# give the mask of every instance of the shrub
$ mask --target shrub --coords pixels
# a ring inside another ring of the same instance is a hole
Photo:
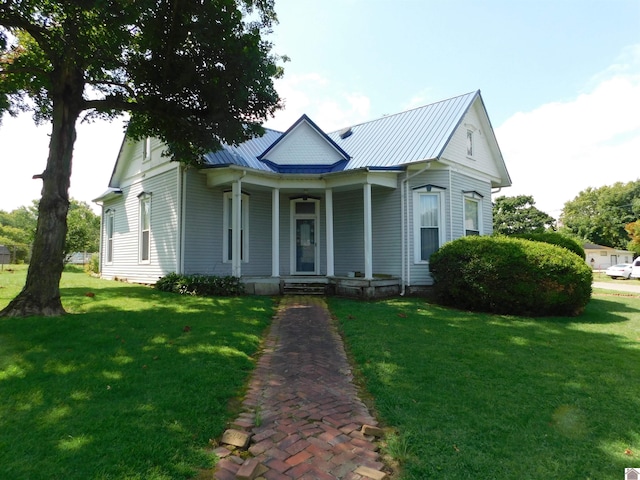
[[[584,249],[577,241],[571,238],[555,232],[546,232],[542,233],[533,233],[513,235],[512,237],[520,238],[547,243],[563,247],[575,253],[584,260],[586,256]]]
[[[226,276],[222,277],[197,274],[189,275],[183,275],[175,273],[171,273],[162,277],[156,282],[155,287],[158,290],[182,294],[183,295],[206,296],[234,296],[244,293],[244,286],[238,277],[230,276]]]
[[[559,315],[576,315],[581,313],[588,302],[591,294],[592,272],[588,265],[578,256],[564,248],[546,243],[508,237],[473,237],[461,238],[446,244],[431,256],[430,269],[435,281],[434,287],[436,298],[442,303],[463,309],[503,314],[538,316]]]
[[[90,259],[85,268],[87,272],[96,274],[100,273],[100,269],[99,254],[97,253],[93,253]]]

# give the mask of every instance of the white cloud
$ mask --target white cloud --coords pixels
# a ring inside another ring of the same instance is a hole
[[[303,75],[292,75],[276,81],[276,89],[285,102],[285,108],[277,113],[275,117],[267,122],[265,126],[278,130],[286,130],[301,116],[305,114],[325,132],[330,132],[340,128],[363,122],[370,119],[370,101],[368,97],[358,92],[350,92],[342,90],[340,86],[334,84],[318,73],[310,73]]]
[[[514,186],[499,193],[510,196],[521,194],[533,195],[538,208],[558,217],[565,202],[573,199],[581,191],[589,187],[598,187],[619,182],[628,182],[640,178],[640,117],[636,114],[640,103],[640,47],[625,51],[626,64],[617,63],[599,75],[589,90],[570,101],[548,103],[530,112],[516,114],[495,130]]]

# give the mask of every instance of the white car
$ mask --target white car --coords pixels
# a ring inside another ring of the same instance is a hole
[[[637,257],[632,263],[632,268],[630,278],[640,279],[640,257]]]
[[[610,267],[606,269],[605,274],[609,276],[614,279],[617,278],[630,279],[632,272],[632,264],[624,263],[622,264],[618,264]]]

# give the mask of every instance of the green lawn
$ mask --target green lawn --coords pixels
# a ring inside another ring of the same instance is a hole
[[[209,452],[209,440],[220,436],[232,415],[231,400],[241,394],[254,363],[253,359],[273,312],[272,300],[262,297],[211,299],[179,296],[158,292],[150,288],[94,279],[81,272],[65,272],[62,281],[63,304],[70,314],[60,318],[0,319],[0,479],[145,479],[150,480],[192,478],[199,470],[212,466],[216,459]],[[0,273],[0,308],[4,307],[24,284],[25,268],[12,272],[5,267]]]
[[[623,477],[625,467],[640,467],[640,296],[618,295],[603,292],[595,294],[583,315],[577,318],[555,318],[537,319],[477,314],[436,307],[418,299],[398,299],[369,303],[330,297],[329,305],[338,320],[350,352],[374,401],[377,411],[385,425],[394,429],[387,450],[402,462],[400,479],[618,479]]]
[[[419,299],[397,299],[372,303],[331,297],[327,300],[343,331],[350,352],[385,425],[392,429],[386,449],[403,465],[395,479],[565,479],[622,479],[624,467],[640,466],[640,296],[597,291],[582,317],[534,319],[466,313],[430,305]],[[70,314],[61,318],[0,319],[0,479],[135,479],[156,480],[188,478],[216,463],[208,448],[209,439],[220,436],[254,365],[253,357],[275,308],[270,298],[206,299],[165,294],[146,287],[99,280],[80,272],[65,272],[62,284],[63,302]],[[0,309],[16,295],[24,281],[24,268],[13,272],[0,270]]]

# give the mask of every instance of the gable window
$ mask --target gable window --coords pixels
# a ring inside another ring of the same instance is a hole
[[[474,191],[470,192],[464,192],[464,228],[465,236],[476,235],[481,235],[481,222],[482,200],[482,195]]]
[[[414,258],[416,263],[424,263],[429,261],[430,257],[442,244],[443,226],[442,213],[442,193],[444,189],[429,185],[414,190]]]
[[[143,162],[148,162],[151,158],[151,137],[145,137],[143,140],[143,151],[142,156]]]
[[[107,210],[105,217],[105,225],[106,247],[106,251],[105,262],[109,264],[113,262],[113,248],[114,226],[114,210]]]
[[[472,129],[467,129],[467,140],[466,144],[467,148],[467,156],[473,156],[474,147],[473,143],[474,139],[474,133]]]
[[[151,193],[142,193],[139,197],[139,261],[142,263],[148,263],[150,260],[150,236],[151,224],[150,220],[151,210]]]
[[[223,245],[223,261],[227,263],[232,261],[232,244],[233,246],[232,236],[233,232],[232,227],[232,192],[225,192],[224,197],[223,232],[224,230]],[[248,251],[249,203],[249,196],[243,192],[241,199],[241,214],[240,237],[240,257],[242,262],[248,262]]]

